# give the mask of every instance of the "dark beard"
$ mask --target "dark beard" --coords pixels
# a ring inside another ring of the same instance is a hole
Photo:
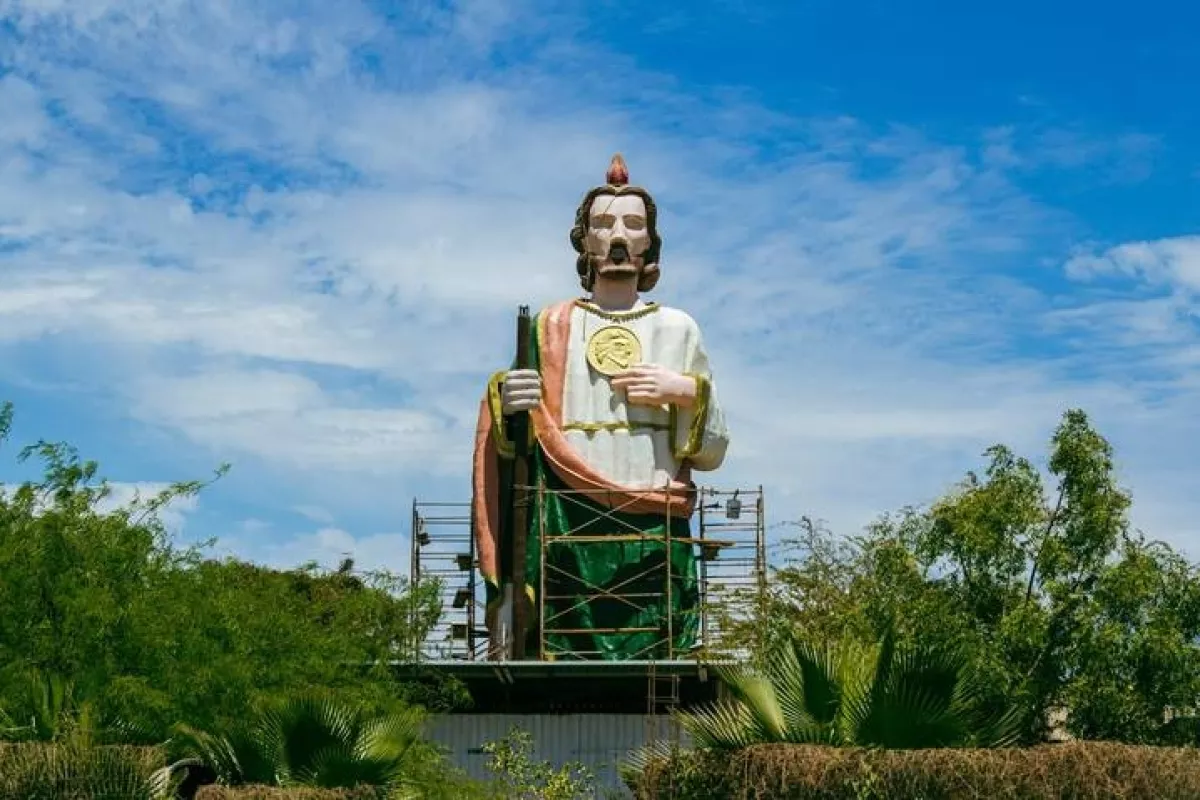
[[[618,265],[605,263],[597,267],[595,271],[596,275],[607,280],[636,280],[640,274],[640,269],[631,264],[627,263]]]
[[[598,270],[598,274],[607,279],[614,279],[633,278],[637,277],[639,273],[639,269],[631,264],[626,263],[621,265],[613,264],[602,265]]]

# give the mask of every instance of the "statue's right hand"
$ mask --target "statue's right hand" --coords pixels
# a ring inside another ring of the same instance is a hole
[[[501,389],[501,402],[503,413],[507,415],[535,408],[541,402],[541,379],[538,371],[529,369],[515,369],[507,372],[503,381]]]

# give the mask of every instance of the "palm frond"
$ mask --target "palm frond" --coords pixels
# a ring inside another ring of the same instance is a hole
[[[765,742],[817,743],[898,748],[965,746],[996,746],[1014,742],[1022,729],[1020,716],[1010,709],[988,711],[983,699],[988,696],[962,652],[953,649],[901,646],[890,628],[874,648],[851,644],[820,646],[794,639],[785,641],[765,660],[762,673],[743,668],[725,669],[719,673],[731,697],[703,708],[679,713],[678,718],[698,747],[727,750]]]
[[[220,736],[178,725],[172,742],[176,751],[199,760],[215,771],[221,784],[232,785],[252,783],[286,787],[298,785],[340,789],[369,784],[407,795],[421,790],[412,776],[421,773],[420,754],[422,713],[411,709],[380,717],[325,695],[311,694],[290,699],[262,710],[252,722]]]
[[[721,750],[739,749],[765,740],[754,716],[746,706],[738,702],[720,701],[708,706],[687,711],[674,711],[682,729],[688,733],[697,747]]]
[[[178,762],[156,769],[149,777],[146,784],[146,791],[151,800],[174,800],[177,795],[177,791],[183,782],[186,768],[200,764],[199,760],[191,759],[182,762]]]
[[[640,783],[641,778],[647,768],[654,762],[669,761],[678,751],[678,744],[662,740],[655,740],[627,754],[617,765],[618,776],[628,786],[634,786]]]
[[[821,725],[832,725],[836,720],[843,691],[842,682],[838,667],[838,653],[829,646],[817,647],[808,642],[792,641],[783,651],[791,656],[778,662],[794,671],[794,679],[786,675],[780,675],[780,682],[789,688],[796,686],[800,691],[799,701],[806,717]]]
[[[229,738],[208,733],[184,724],[179,724],[174,727],[172,734],[172,742],[174,749],[183,756],[181,762],[190,760],[201,763],[213,770],[219,783],[226,785],[234,785],[244,782],[246,777],[238,753]]]
[[[293,776],[296,785],[315,786],[325,788],[343,788],[361,785],[388,786],[393,780],[394,765],[386,760],[358,757],[349,746],[333,746],[312,754],[310,762],[296,766]]]
[[[397,774],[403,773],[407,758],[422,740],[422,725],[424,721],[424,714],[414,709],[406,709],[371,721],[365,725],[356,743],[355,753],[357,757],[374,759],[390,763]]]
[[[728,674],[726,685],[734,699],[748,712],[753,728],[764,741],[784,741],[786,736],[786,720],[773,683],[768,677],[749,670],[741,670]]]
[[[316,765],[321,759],[330,759],[333,752],[342,751],[349,756],[353,749],[359,722],[358,709],[338,703],[325,696],[311,694],[290,699],[276,707],[265,719],[265,733],[278,745],[278,752],[286,783],[308,783],[314,780]]]

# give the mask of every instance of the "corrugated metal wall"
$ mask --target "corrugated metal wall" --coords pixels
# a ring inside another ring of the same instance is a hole
[[[601,714],[526,715],[514,714],[454,714],[437,717],[430,721],[428,734],[431,739],[448,750],[450,760],[474,778],[484,780],[494,777],[486,770],[487,756],[481,751],[484,744],[504,738],[512,727],[518,727],[530,733],[533,738],[536,758],[558,766],[572,762],[581,763],[595,774],[598,786],[616,789],[622,787],[617,768],[619,761],[628,753],[644,745],[652,733],[658,740],[670,740],[673,736],[683,744],[687,745],[686,734],[673,731],[668,715],[660,715],[652,718],[645,715]]]

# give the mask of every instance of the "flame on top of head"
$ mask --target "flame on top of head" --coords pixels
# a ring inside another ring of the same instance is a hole
[[[616,153],[612,158],[606,174],[606,181],[608,185],[615,186],[623,186],[628,184],[629,180],[629,174],[627,166],[624,159],[620,153]]]

